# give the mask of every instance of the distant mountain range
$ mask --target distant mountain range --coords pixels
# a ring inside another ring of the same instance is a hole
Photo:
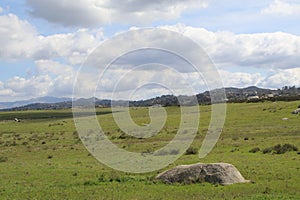
[[[260,88],[254,86],[244,88],[235,88],[231,87],[225,88],[226,98],[226,102],[255,102],[268,100],[271,101],[275,101],[279,100],[284,101],[300,100],[300,88],[286,86],[281,89],[275,90]],[[91,105],[97,107],[125,106],[140,107],[144,107],[156,105],[163,106],[193,105],[195,104],[195,99],[188,96],[182,96],[164,95],[162,96],[145,100],[133,101],[121,101],[102,100],[94,97],[85,99],[85,98],[78,99],[74,102],[77,107],[86,107],[87,105]],[[42,97],[25,101],[10,102],[4,103],[0,103],[0,111],[10,111],[33,110],[48,110],[67,109],[72,108],[73,103],[71,98]],[[199,104],[210,104],[211,100],[210,93],[218,92],[219,88],[210,92],[208,91],[196,95]],[[181,103],[180,105],[179,100]]]
[[[72,99],[70,98],[60,98],[47,96],[45,97],[35,98],[27,100],[11,102],[0,102],[0,109],[6,109],[10,108],[19,107],[31,104],[38,103],[57,103],[61,102],[72,101]]]

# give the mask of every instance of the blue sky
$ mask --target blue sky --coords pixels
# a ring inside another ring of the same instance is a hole
[[[133,28],[156,27],[176,31],[193,40],[202,47],[218,69],[223,79],[224,86],[246,87],[252,85],[271,88],[279,88],[285,85],[293,85],[300,86],[300,25],[300,2],[296,0],[267,0],[263,1],[253,0],[240,1],[232,0],[219,1],[215,0],[194,0],[180,1],[156,0],[152,1],[140,0],[123,1],[111,0],[79,0],[75,1],[67,0],[63,1],[55,0],[2,0],[0,4],[0,43],[2,47],[0,51],[0,101],[11,101],[49,95],[51,96],[72,97],[73,85],[78,70],[87,57],[97,46],[121,32],[125,32]],[[161,94],[158,90],[144,91],[138,98],[144,98]],[[205,90],[201,80],[195,79],[193,86],[197,92]],[[144,75],[132,76],[132,80],[137,82],[148,76],[146,71]],[[109,79],[116,79],[118,71],[111,72]],[[111,90],[106,92],[98,98],[106,98],[110,96]],[[190,77],[196,77],[192,74],[184,74]],[[169,80],[175,84],[177,80]]]

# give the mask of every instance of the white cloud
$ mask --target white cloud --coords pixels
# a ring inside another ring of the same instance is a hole
[[[300,4],[299,2],[284,0],[274,0],[268,7],[262,10],[262,14],[281,15],[296,15],[300,14]]]
[[[13,95],[13,91],[12,90],[5,87],[4,83],[0,81],[0,98],[3,97],[9,97]]]
[[[84,27],[99,26],[112,23],[131,24],[148,24],[153,21],[165,19],[171,19],[178,18],[186,10],[198,8],[202,8],[207,6],[207,0],[187,0],[183,1],[179,0],[151,0],[153,1],[145,0],[126,0],[121,1],[115,0],[79,0],[75,1],[69,0],[54,0],[50,1],[46,0],[27,0],[27,4],[31,9],[30,13],[34,16],[45,19],[50,22],[57,23],[66,26],[77,26]]]
[[[112,95],[115,100],[122,99],[131,99],[132,95],[135,96],[135,100],[140,99],[144,99],[149,98],[155,96],[160,96],[166,94],[182,95],[187,94],[187,95],[194,94],[202,89],[206,89],[204,82],[199,74],[195,73],[181,73],[171,68],[161,66],[156,68],[156,70],[146,70],[140,69],[136,70],[120,69],[113,69],[106,71],[104,75],[101,78],[97,90],[97,96],[108,98],[112,98]],[[91,96],[91,94],[86,93],[85,92],[86,96]]]
[[[1,6],[0,9],[0,15],[4,10]]]
[[[49,76],[45,75],[43,76],[34,76],[28,79],[22,77],[16,76],[10,79],[5,83],[4,84],[5,90],[11,91],[11,92],[13,96],[30,97],[41,96],[45,96],[47,95],[49,91],[49,87],[51,87],[52,83],[51,79]]]
[[[32,25],[12,14],[0,16],[0,42],[2,46],[0,53],[0,59],[30,59],[35,61],[36,69],[36,74],[27,78],[16,76],[5,82],[0,82],[0,99],[8,96],[17,98],[26,97],[33,97],[49,95],[56,96],[71,96],[76,72],[71,65],[81,63],[86,57],[104,38],[102,31],[92,31],[85,29],[81,29],[73,33],[63,34],[56,34],[48,36],[40,35]],[[200,44],[218,67],[222,69],[221,74],[224,79],[224,85],[242,87],[252,85],[277,88],[286,85],[295,85],[300,86],[299,80],[300,58],[300,36],[281,32],[254,34],[236,34],[224,31],[212,32],[202,28],[196,28],[182,25],[162,27],[178,31]],[[120,37],[117,46],[109,46],[101,55],[101,59],[107,57],[123,48],[136,44],[155,47],[163,42],[168,49],[176,49],[180,52],[187,52],[194,53],[190,45],[180,43],[172,37],[167,37],[158,31],[156,36],[150,35],[137,35],[132,41],[125,37]],[[159,61],[181,72],[183,76],[188,77],[192,86],[200,91],[206,89],[204,84],[199,82],[199,77],[188,68],[183,68],[178,60],[166,54],[150,52],[152,54],[140,54],[127,60],[120,61],[116,66],[130,64],[134,66],[155,61]],[[126,91],[138,86],[144,81],[150,81],[155,82],[164,81],[173,86],[178,85],[180,78],[158,70],[146,70],[140,71],[124,80],[121,85],[120,92]],[[109,95],[120,76],[126,73],[123,68],[113,71],[104,78],[104,90],[101,97]],[[269,69],[274,71],[268,75],[234,72],[227,70],[233,66],[247,69],[247,67]],[[98,80],[93,80],[90,75],[83,75],[82,90],[84,94],[96,90],[91,86]],[[151,91],[144,90],[144,95],[148,97],[159,91],[165,91],[157,88]],[[194,56],[199,57],[198,53]],[[177,88],[179,92],[181,88]]]
[[[73,67],[49,60],[39,60],[35,62],[36,66],[36,71],[33,75],[29,77],[25,77],[15,76],[4,82],[0,82],[0,100],[4,99],[27,99],[36,97],[49,96],[56,96],[71,97],[72,95],[73,83],[76,77],[76,71]],[[87,84],[90,83],[88,78],[87,80]]]
[[[300,87],[300,68],[294,68],[296,69],[277,70],[272,72],[262,83],[263,86],[267,87],[276,88],[280,88],[283,86],[288,85],[286,86],[291,86],[296,85],[294,86]]]
[[[226,66],[230,67],[234,66],[245,67],[263,68],[267,69],[272,68],[276,69],[295,68],[300,67],[300,36],[282,32],[250,34],[236,34],[229,32],[219,31],[221,32],[212,32],[202,28],[195,28],[178,24],[177,26],[168,26],[162,27],[180,32],[184,35],[189,37],[197,42],[207,53],[211,57],[215,64],[222,68]]]
[[[225,87],[238,87],[255,86],[269,88],[278,89],[276,88],[281,88],[286,85],[289,86],[294,86],[300,87],[300,68],[296,68],[292,69],[284,69],[270,70],[268,75],[262,75],[261,73],[257,73],[233,72],[226,71],[224,70],[220,70],[220,73],[222,77],[224,84]]]
[[[66,65],[50,60],[39,60],[35,61],[37,73],[39,75],[49,74],[58,75],[63,75],[67,76],[71,74],[74,74],[74,68],[70,66]]]
[[[153,71],[135,71],[128,73],[128,70],[111,70],[101,78],[99,88],[95,94],[97,97],[111,99],[114,90],[114,99],[130,99],[135,100],[140,99],[144,99],[165,94],[193,94],[189,88],[194,88],[198,93],[208,89],[204,82],[198,73],[191,73],[179,74],[174,71],[167,70]],[[48,70],[42,72],[29,78],[19,77],[14,77],[4,83],[0,82],[0,102],[7,98],[24,99],[43,96],[59,96],[72,97],[73,82],[75,78],[75,72],[64,75],[61,71],[51,70],[51,73],[60,74],[54,77],[52,77],[46,74]],[[293,69],[283,69],[270,71],[269,75],[264,75],[259,73],[231,72],[224,70],[219,71],[223,80],[225,87],[237,87],[256,86],[276,89],[286,85],[292,86],[293,85],[300,86],[300,67]],[[82,97],[88,98],[95,92],[93,87],[97,80],[93,80],[91,76],[87,74],[83,82],[81,82]],[[52,61],[43,61],[38,65],[47,65],[51,63],[60,67],[60,64]],[[158,83],[155,85],[148,85],[145,83]]]
[[[0,42],[1,46],[0,51],[0,58],[4,59],[8,58],[13,59],[17,58],[22,57],[26,58],[32,56],[32,51],[34,51],[34,46],[37,33],[33,26],[31,26],[28,22],[24,20],[20,20],[17,16],[12,14],[7,14],[9,15],[4,15],[0,16]]]
[[[76,77],[76,71],[73,67],[66,65],[50,60],[39,60],[34,63],[36,64],[37,76],[42,76],[40,77],[46,76],[46,75],[51,77],[51,83],[48,87],[48,94],[46,95],[55,96],[72,96],[73,86],[74,81]]]
[[[0,16],[0,41],[1,45],[0,54],[0,58],[9,60],[28,59],[42,59],[63,58],[72,64],[79,64],[83,62],[85,58],[103,39],[103,34],[101,30],[97,31],[92,31],[85,29],[80,29],[74,33],[58,34],[47,36],[40,35],[36,30],[29,22],[19,19],[15,14],[9,14]]]
[[[223,83],[225,87],[240,87],[251,86],[255,86],[260,85],[260,84],[263,79],[262,75],[258,73],[252,74],[248,73],[236,72],[231,72],[223,70],[220,70],[221,78],[222,76]]]
[[[249,34],[236,34],[229,32],[212,32],[202,28],[197,28],[181,25],[169,26],[162,27],[169,29],[178,31],[189,37],[199,43],[218,66],[235,66],[265,68],[295,68],[299,67],[300,55],[300,36],[290,34],[281,32],[271,33]],[[74,33],[62,34],[56,34],[48,36],[44,36],[39,34],[32,25],[12,14],[0,16],[0,42],[2,46],[0,50],[0,59],[16,60],[21,59],[46,60],[56,58],[62,58],[71,64],[81,64],[89,53],[102,41],[104,37],[102,31],[90,31],[86,29],[80,29]],[[158,31],[157,38],[152,38],[150,46],[154,46],[161,43],[161,39]],[[178,48],[172,38],[165,38],[164,41],[172,48]],[[150,45],[145,42],[148,38],[136,38],[136,42],[147,45]],[[120,42],[120,46],[129,44],[125,37]],[[181,45],[180,48],[184,51],[189,50],[188,46]],[[105,52],[105,54],[116,51],[113,47]]]

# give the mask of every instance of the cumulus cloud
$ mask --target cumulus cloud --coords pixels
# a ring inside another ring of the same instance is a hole
[[[80,64],[85,58],[103,39],[103,33],[100,31],[90,31],[86,29],[80,29],[74,33],[58,34],[47,36],[40,35],[35,28],[35,27],[25,20],[21,20],[15,14],[9,14],[0,16],[0,41],[1,45],[0,54],[0,58],[9,60],[28,59],[44,59],[63,58],[72,64]]]
[[[175,30],[192,39],[202,46],[203,48],[218,66],[233,66],[265,68],[295,68],[299,67],[300,48],[300,36],[282,32],[253,34],[236,34],[224,31],[212,32],[202,28],[197,28],[181,25],[174,26],[165,26],[161,28]],[[104,38],[102,31],[97,31],[93,32],[86,29],[80,29],[72,33],[62,34],[56,34],[48,36],[44,36],[39,34],[32,25],[12,14],[0,16],[0,42],[2,46],[0,50],[0,58],[9,60],[28,59],[38,60],[45,59],[63,58],[71,64],[81,64],[92,51]],[[154,47],[160,44],[163,40],[170,49],[175,48],[180,48],[180,50],[185,52],[190,50],[188,46],[181,43],[179,47],[172,37],[162,37],[158,30],[157,37],[144,35],[132,41],[141,45]],[[130,45],[127,38],[121,38],[118,47],[110,47],[103,55],[114,52],[124,45]],[[165,59],[166,63],[170,64],[165,55],[159,58],[160,60]],[[138,62],[143,57],[139,56],[135,60]]]
[[[32,52],[34,49],[34,45],[31,43],[35,43],[37,33],[33,26],[31,26],[28,22],[24,20],[20,20],[17,16],[12,14],[7,14],[9,15],[4,15],[0,16],[0,41],[1,45],[0,52],[0,57],[3,59],[7,58],[14,59],[20,57],[28,57],[32,56]]]
[[[269,70],[269,73],[266,75],[259,73],[233,72],[226,71],[224,70],[220,70],[220,73],[225,87],[238,87],[255,86],[267,88],[271,88],[276,89],[281,88],[286,85],[289,86],[295,86],[300,87],[300,78],[299,80],[300,72],[300,68],[295,68],[291,69],[283,69]]]
[[[131,99],[133,100],[149,98],[166,94],[185,94],[189,95],[208,90],[206,83],[198,73],[177,73],[176,71],[168,69],[158,71],[141,71],[113,70],[101,77],[97,90],[93,86],[99,81],[94,79],[88,74],[84,75],[85,79],[81,84],[81,97],[89,98],[92,94],[104,99]],[[26,99],[34,97],[49,96],[59,96],[72,97],[73,82],[76,77],[76,72],[67,70],[68,74],[63,75],[63,71],[58,70],[46,69],[44,67],[49,65],[55,68],[62,65],[53,61],[40,61],[37,67],[42,69],[35,75],[29,78],[19,77],[14,77],[5,82],[0,82],[0,101],[8,100],[6,98],[22,99]],[[300,67],[293,69],[286,69],[272,70],[266,75],[259,73],[233,72],[223,70],[219,70],[225,87],[244,87],[254,85],[260,87],[272,88],[276,89],[286,85],[293,85],[300,86],[299,75],[300,77]],[[52,73],[60,75],[51,77]],[[195,89],[194,93],[191,88]],[[66,68],[72,69],[67,66]]]
[[[36,97],[49,96],[56,96],[71,97],[72,95],[73,84],[76,77],[76,71],[72,66],[66,65],[50,60],[39,60],[35,62],[35,72],[29,77],[15,76],[11,78],[4,82],[0,82],[0,100],[4,99],[27,99]],[[92,82],[88,79],[87,79],[87,84]]]
[[[300,3],[295,1],[283,0],[274,0],[269,6],[261,11],[263,14],[280,15],[300,15]]]
[[[300,55],[300,36],[282,32],[250,34],[236,34],[224,31],[212,32],[202,28],[197,28],[181,25],[180,24],[176,26],[166,26],[162,28],[178,31],[196,41],[207,53],[211,57],[215,64],[222,68],[222,67],[227,66],[252,67],[269,69],[270,68],[278,69],[297,68],[299,67]]]
[[[39,60],[35,62],[36,66],[36,74],[38,77],[49,76],[51,77],[51,84],[49,84],[48,89],[48,94],[46,95],[55,96],[72,96],[72,94],[73,84],[76,77],[76,71],[73,67],[50,60]]]
[[[294,85],[298,87],[300,86],[300,78],[299,80],[300,74],[300,68],[295,68],[293,69],[288,69],[284,70],[280,69],[278,70],[272,71],[270,75],[262,81],[261,85],[265,86],[266,87],[276,88],[280,88],[285,85],[289,86],[293,86]]]
[[[49,90],[48,91],[49,88],[52,84],[51,79],[49,76],[45,75],[43,76],[34,76],[30,78],[27,79],[23,77],[16,76],[10,79],[5,83],[4,84],[4,90],[11,91],[11,95],[16,97],[21,96],[19,97],[45,96],[48,94]]]
[[[70,75],[74,74],[74,69],[73,67],[50,60],[37,60],[36,62],[35,60],[36,70],[38,75],[48,74],[57,75]]]
[[[0,50],[0,58],[9,60],[28,59],[35,61],[36,73],[28,78],[17,76],[0,83],[0,98],[15,97],[33,97],[49,95],[56,96],[71,96],[76,73],[75,69],[70,65],[81,63],[86,57],[104,38],[102,31],[92,31],[85,29],[80,29],[72,33],[44,36],[38,33],[34,26],[12,14],[0,15],[0,42],[2,46]],[[280,88],[284,85],[295,85],[299,86],[300,37],[296,35],[281,32],[253,34],[236,34],[224,31],[214,32],[201,28],[195,28],[179,24],[175,26],[165,26],[161,28],[177,31],[197,42],[205,51],[219,68],[225,86],[243,87],[253,85],[264,87]],[[180,81],[186,79],[197,92],[207,89],[200,76],[190,67],[186,67],[185,63],[172,54],[148,50],[141,53],[129,54],[122,59],[118,59],[100,82],[104,84],[99,89],[101,98],[109,97],[120,77],[139,65],[156,62],[172,67],[179,72],[184,78],[174,75],[167,71],[152,67],[137,71],[120,82],[119,92],[123,95],[127,94],[134,88],[138,88],[142,83],[163,81],[176,88],[178,93],[185,94],[185,90],[178,86]],[[96,58],[105,60],[113,54],[125,48],[138,45],[146,47],[154,47],[163,45],[168,48],[191,54],[191,58],[201,58],[188,43],[180,43],[174,38],[157,31],[156,35],[150,34],[133,35],[134,39],[126,37],[120,37],[116,44],[104,49]],[[92,78],[88,73],[83,75],[81,88],[83,94],[90,94],[96,89],[92,86],[99,80]],[[272,69],[268,75],[236,72],[230,72],[230,67],[266,69]],[[153,96],[155,92],[166,92],[164,88],[151,87],[152,89],[141,90],[136,96],[140,98]]]
[[[260,73],[250,74],[251,73],[237,72],[231,72],[223,70],[220,70],[221,78],[222,76],[223,83],[225,87],[238,87],[253,86],[257,86],[261,85],[262,81],[268,77],[263,77]]]
[[[6,87],[4,83],[0,81],[0,98],[3,97],[5,98],[6,97],[12,96],[13,95],[13,91],[11,89],[7,88]]]
[[[47,1],[49,0],[26,0],[27,4],[31,9],[30,13],[36,17],[42,18],[50,22],[57,23],[66,26],[75,26],[84,27],[99,26],[112,23],[133,24],[147,24],[153,21],[165,19],[172,19],[177,18],[185,11],[189,9],[202,8],[207,6],[207,0],[187,0],[183,1],[179,0],[155,0],[151,1],[147,0],[128,0],[124,1],[110,0],[75,0],[77,1],[67,0],[62,1],[58,0]]]
[[[207,81],[213,82],[214,86],[219,82],[214,79],[208,79],[211,77],[209,73],[213,73],[212,66],[206,54],[198,54],[202,51],[196,43],[185,37],[180,34],[169,31],[158,29],[144,29],[129,32],[123,35],[119,35],[111,40],[105,42],[90,56],[82,70],[87,73],[92,77],[98,74],[103,70],[106,77],[100,79],[102,92],[111,92],[116,88],[117,93],[125,91],[130,92],[144,84],[151,83],[156,83],[165,85],[170,88],[187,92],[188,88],[181,82],[185,79],[181,75],[198,71],[192,64],[202,67],[201,72],[206,75]],[[81,95],[81,89],[87,77],[79,77],[77,82],[79,92],[75,95]],[[115,87],[121,75],[129,73],[128,77],[123,79],[118,88]],[[169,71],[163,68],[168,67],[176,71],[180,76],[175,76]],[[199,80],[191,80],[188,82],[199,82]],[[113,59],[109,68],[105,68]],[[113,60],[120,55],[119,59]],[[87,96],[92,96],[92,93]]]

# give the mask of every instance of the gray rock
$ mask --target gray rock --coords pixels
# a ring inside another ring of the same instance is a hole
[[[300,108],[297,109],[292,112],[292,114],[300,114]]]
[[[221,163],[209,164],[197,163],[199,164],[188,165],[184,165],[178,166],[173,169],[164,172],[158,175],[156,179],[168,184],[179,183],[188,184],[208,182],[213,184],[228,185],[236,183],[245,183],[250,181],[244,179],[244,178],[241,174],[233,165],[225,163]]]

